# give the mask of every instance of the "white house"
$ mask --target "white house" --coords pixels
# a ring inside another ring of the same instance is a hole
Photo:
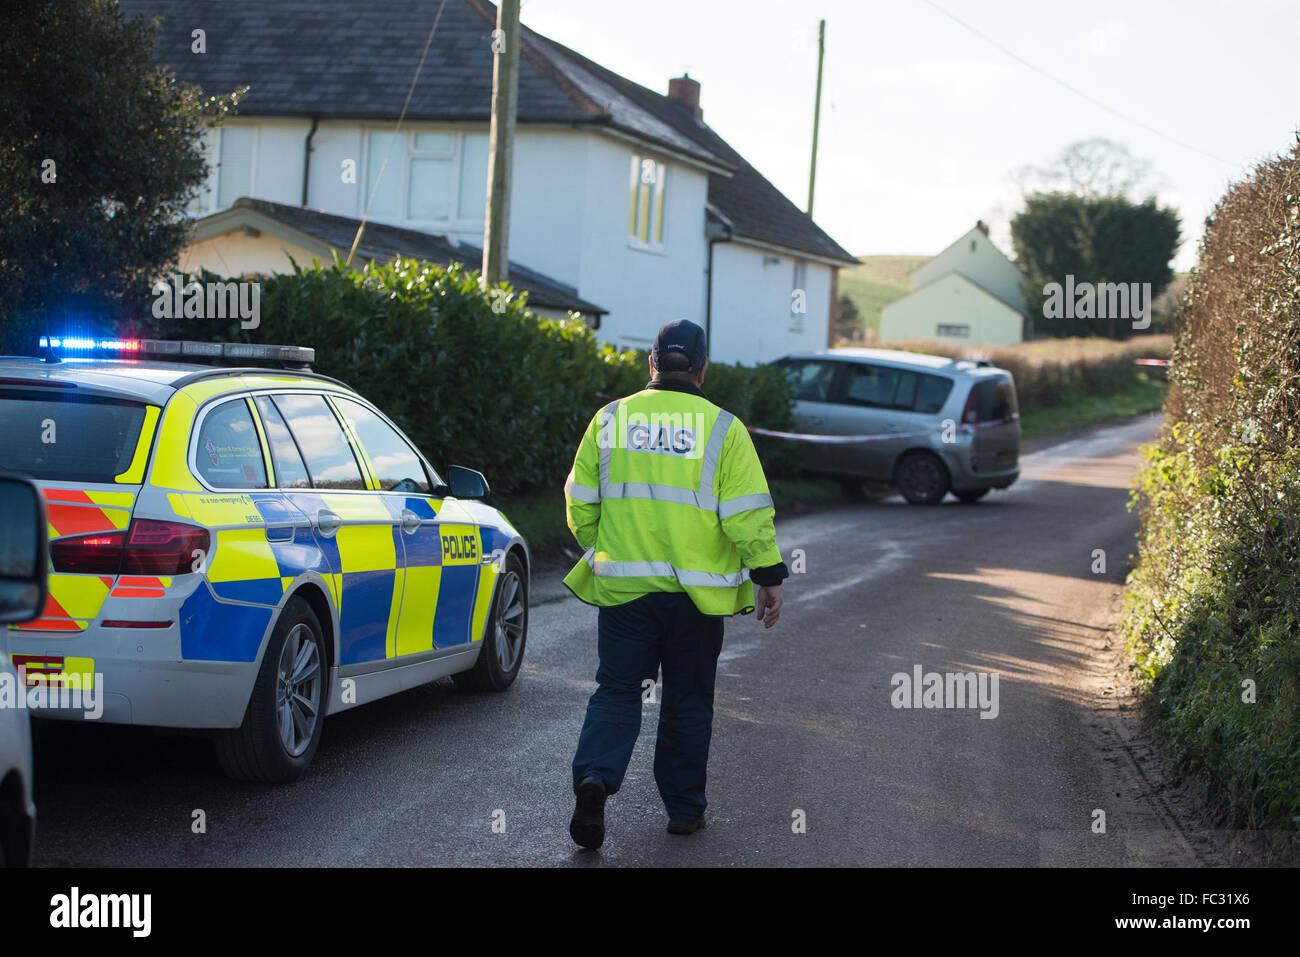
[[[361,261],[400,254],[479,267],[483,237],[495,8],[485,0],[448,0],[400,131],[395,126],[441,0],[322,0],[277,4],[233,3],[226,0],[121,0],[127,16],[163,16],[156,59],[209,94],[249,87],[236,115],[208,137],[212,174],[195,208],[193,239],[179,265],[233,275],[286,270],[291,256],[301,263],[347,253],[360,220],[368,211]],[[521,52],[510,227],[511,280],[539,311],[584,313],[604,339],[623,347],[647,347],[662,321],[681,316],[707,326],[714,360],[754,362],[828,344],[838,269],[856,261],[703,122],[697,82],[687,76],[671,79],[667,96],[647,89],[524,27]],[[194,29],[205,30],[206,53],[194,53]]]
[[[974,228],[910,275],[910,293],[882,308],[880,323],[880,342],[926,339],[976,345],[1003,345],[1019,342],[1030,336],[1031,326],[1021,286],[1023,277],[1019,268],[990,240],[986,224],[978,221]]]

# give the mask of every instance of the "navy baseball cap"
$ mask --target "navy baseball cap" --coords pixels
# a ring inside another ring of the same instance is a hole
[[[659,360],[661,356],[674,351],[684,353],[690,364],[690,371],[697,372],[702,368],[707,356],[705,331],[698,325],[684,318],[668,321],[660,328],[651,352],[657,369],[660,365]]]

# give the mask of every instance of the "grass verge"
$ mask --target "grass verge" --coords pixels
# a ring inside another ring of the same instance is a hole
[[[1053,405],[1023,408],[1021,414],[1022,438],[1029,438],[1101,424],[1113,420],[1133,417],[1158,410],[1163,404],[1167,388],[1163,375],[1154,376],[1141,371],[1132,386],[1106,395],[1067,395]]]

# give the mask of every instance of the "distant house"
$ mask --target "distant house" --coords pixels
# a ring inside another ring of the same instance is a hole
[[[880,342],[916,339],[930,339],[975,345],[1003,345],[1019,342],[1029,337],[1032,329],[1021,286],[1022,272],[989,238],[987,225],[979,221],[973,229],[910,275],[911,291],[883,308],[880,321]]]
[[[367,206],[370,224],[358,252],[363,261],[399,254],[479,266],[483,236],[495,10],[486,0],[448,0],[400,132],[393,131],[441,0],[287,0],[271,4],[223,0],[120,0],[126,16],[162,16],[157,60],[210,94],[250,87],[237,115],[207,137],[212,174],[196,206],[193,239],[180,264],[230,275],[287,270],[289,261],[345,255]],[[669,81],[667,96],[651,91],[524,27],[521,52],[510,227],[511,280],[540,312],[580,311],[606,340],[623,347],[648,347],[661,322],[681,315],[708,327],[714,360],[754,362],[828,344],[839,269],[856,261],[702,121],[699,83],[686,75]],[[206,53],[193,53],[193,30],[205,30]]]

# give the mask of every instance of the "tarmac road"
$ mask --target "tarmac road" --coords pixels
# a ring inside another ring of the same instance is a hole
[[[565,594],[555,574],[538,578],[524,668],[515,687],[502,696],[461,693],[446,680],[329,719],[314,766],[300,783],[276,788],[226,781],[202,736],[119,727],[39,722],[36,729],[38,865],[119,865],[972,865],[1208,864],[1215,859],[1160,796],[1159,771],[1135,751],[1133,718],[1118,709],[1113,626],[1137,520],[1125,507],[1139,444],[1155,437],[1157,418],[1104,428],[1025,456],[1021,481],[973,506],[910,507],[898,497],[782,520],[777,537],[787,561],[801,548],[807,570],[787,581],[785,610],[778,626],[764,632],[751,616],[730,621],[720,663],[706,831],[686,838],[669,836],[651,771],[655,705],[646,705],[644,731],[623,789],[608,805],[608,840],[600,853],[578,852],[566,833],[572,805],[568,767],[595,670],[595,611]],[[997,675],[996,707],[910,708],[893,707],[898,674],[910,676],[921,672],[966,673]],[[1105,552],[1106,572],[1094,573],[1097,548]],[[1107,813],[1106,833],[1095,833],[1098,809]],[[196,834],[196,811],[202,811],[206,830]]]

